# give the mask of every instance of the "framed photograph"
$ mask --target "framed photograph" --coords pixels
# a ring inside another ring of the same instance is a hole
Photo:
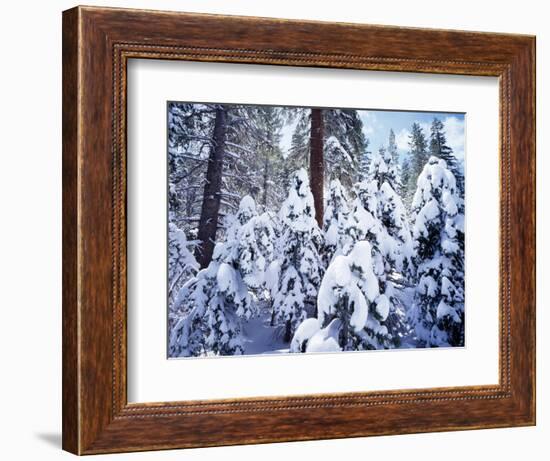
[[[78,454],[86,454],[531,425],[535,424],[535,38],[529,36],[88,7],[76,7],[63,13],[63,449]]]

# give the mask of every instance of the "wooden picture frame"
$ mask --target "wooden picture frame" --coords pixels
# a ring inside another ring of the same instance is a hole
[[[85,454],[425,432],[534,425],[535,421],[535,38],[531,36],[347,24],[87,7],[76,7],[63,13],[63,449],[76,454]],[[320,395],[138,404],[128,403],[126,391],[126,97],[126,62],[132,58],[225,62],[467,75],[497,76],[500,84],[500,329],[499,362],[500,378],[499,385]]]

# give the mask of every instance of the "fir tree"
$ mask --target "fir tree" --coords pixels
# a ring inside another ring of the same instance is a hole
[[[369,243],[370,252],[369,263],[377,280],[377,286],[384,297],[382,303],[389,302],[386,291],[390,292],[390,286],[386,283],[385,258],[382,252],[386,250],[385,242],[386,234],[384,229],[376,214],[378,206],[375,193],[376,185],[374,181],[369,182],[365,180],[356,185],[357,198],[353,201],[350,213],[340,236],[338,254],[349,256],[358,244],[365,241]],[[380,348],[387,348],[399,342],[399,336],[392,337],[385,324],[387,314],[383,319],[379,319],[373,314],[365,326],[362,336],[363,348],[375,349]],[[376,306],[369,303],[369,310],[372,311]]]
[[[186,281],[196,273],[198,269],[198,265],[192,253],[192,243],[188,242],[185,233],[170,221],[169,225],[168,242],[168,303],[169,311],[172,311],[174,299],[175,295]]]
[[[222,244],[218,243],[215,248],[213,258],[207,268],[201,270],[183,286],[179,293],[176,301],[183,313],[172,315],[170,320],[173,325],[169,340],[169,357],[186,357],[212,354],[219,355],[241,355],[244,351],[240,333],[240,321],[238,313],[249,312],[252,308],[250,296],[239,273],[228,264],[221,261]]]
[[[404,199],[404,203],[408,210],[410,209],[410,205],[406,199],[408,191],[408,186],[411,180],[411,164],[410,159],[407,155],[407,157],[403,159],[400,169],[401,171],[401,186],[399,192],[400,192],[400,196]]]
[[[357,179],[358,165],[366,148],[366,142],[363,130],[363,123],[356,109],[329,109],[313,108],[311,109],[291,109],[292,118],[297,120],[296,125],[292,138],[292,145],[287,160],[291,169],[301,166],[293,160],[300,157],[306,159],[301,165],[307,165],[310,176],[310,182],[319,226],[322,226],[324,199],[324,183],[337,177],[348,190]]]
[[[280,182],[279,171],[283,160],[283,153],[280,146],[281,132],[285,119],[283,108],[270,106],[257,106],[256,111],[256,126],[260,135],[255,137],[254,142],[250,148],[256,155],[247,157],[248,165],[242,165],[246,168],[239,168],[239,173],[248,172],[249,180],[246,188],[242,188],[241,192],[252,196],[263,211],[275,209],[284,199],[287,191]]]
[[[236,355],[244,352],[241,336],[241,321],[257,313],[251,292],[262,289],[265,281],[264,274],[273,257],[273,244],[274,235],[269,216],[265,214],[258,216],[254,200],[249,196],[245,196],[240,203],[239,210],[231,222],[224,242],[216,244],[212,260],[208,266],[191,279],[181,288],[174,304],[180,307],[180,314],[173,316],[169,351],[171,356],[192,356],[209,354],[224,355]]]
[[[455,178],[445,161],[432,156],[418,179],[418,187],[413,200],[414,225],[413,234],[418,272],[418,280],[413,306],[409,312],[410,319],[415,329],[416,336],[420,343],[426,346],[464,346],[464,254],[458,239],[458,233],[463,231],[463,216],[458,207],[459,198]]]
[[[195,240],[197,231],[196,226],[200,217],[204,185],[204,178],[212,145],[212,130],[215,113],[214,108],[210,106],[200,104],[168,103],[168,185],[169,221],[185,232],[187,237]]]
[[[391,128],[388,139],[388,146],[387,151],[391,158],[392,166],[395,170],[396,181],[392,186],[397,193],[402,194],[403,192],[403,186],[404,180],[402,176],[402,169],[401,164],[399,160],[399,156],[395,133]]]
[[[365,139],[365,144],[363,152],[359,155],[358,174],[356,175],[357,181],[361,181],[368,177],[368,172],[370,160],[371,151],[368,150],[370,142],[368,138]]]
[[[455,155],[454,154],[452,149],[447,144],[446,136],[444,130],[444,124],[438,118],[434,118],[431,125],[431,130],[429,146],[430,155],[437,157],[445,161],[448,169],[452,172],[455,177],[457,184],[457,189],[460,196],[464,196],[464,177]]]
[[[408,177],[408,181],[405,185],[406,189],[405,194],[405,202],[410,209],[413,197],[416,190],[416,185],[417,179],[428,159],[427,141],[424,133],[419,124],[415,122],[411,127],[411,131],[409,145],[410,150],[409,155],[410,161]]]
[[[307,316],[306,305],[314,305],[318,287],[322,274],[322,261],[319,252],[322,245],[322,235],[315,219],[315,211],[307,173],[304,169],[300,169],[293,175],[288,196],[282,206],[280,213],[282,228],[279,247],[281,260],[277,288],[274,298],[274,306],[276,318],[285,325],[284,341],[289,342],[296,327]]]
[[[280,181],[285,192],[289,190],[292,178],[292,174],[297,170],[302,167],[309,169],[310,127],[311,123],[309,113],[306,109],[294,109],[289,112],[289,120],[296,121],[294,129],[292,133],[290,148],[286,155],[281,160],[280,177]]]
[[[305,319],[297,329],[291,344],[291,352],[327,352],[332,351],[377,349],[389,347],[387,326],[383,325],[389,314],[389,302],[385,294],[381,293],[377,277],[374,272],[373,252],[370,244],[366,241],[358,241],[348,255],[337,255],[327,269],[320,286],[318,300],[318,319]]]
[[[169,195],[169,220],[186,232],[187,236],[196,241],[195,257],[203,269],[210,263],[216,241],[223,240],[226,229],[224,217],[236,212],[241,196],[250,195],[259,200],[262,205],[271,198],[275,203],[283,198],[277,182],[269,182],[270,169],[277,163],[279,154],[278,148],[282,121],[281,108],[224,104],[191,104],[169,103],[168,113]]]
[[[368,143],[363,132],[363,123],[357,110],[349,109],[324,109],[325,133],[324,162],[325,160],[325,174],[328,179],[337,178],[347,189],[351,189],[352,185],[358,179],[357,175],[358,169],[364,153],[367,149]]]
[[[356,184],[357,196],[353,216],[354,225],[349,227],[355,235],[354,239],[367,240],[371,243],[373,250],[374,271],[378,279],[381,292],[385,294],[390,310],[388,317],[385,321],[388,335],[388,341],[394,346],[398,346],[407,332],[404,309],[401,300],[398,295],[395,284],[397,280],[406,279],[414,272],[412,258],[413,252],[410,232],[407,221],[406,211],[399,195],[395,189],[399,184],[398,174],[392,156],[382,147],[378,153],[372,156],[369,171],[369,179]]]
[[[395,165],[399,165],[398,151],[396,141],[396,137],[394,132],[393,129],[390,129],[388,140],[388,149],[387,149],[392,158],[393,162]]]
[[[444,124],[438,119],[434,118],[431,126],[430,149],[430,155],[445,160],[447,167],[453,174],[456,180],[457,190],[457,204],[460,214],[464,216],[465,210],[465,206],[464,199],[465,189],[464,174],[453,151],[447,144],[444,128]],[[463,252],[464,250],[464,233],[458,229],[458,240]]]
[[[400,186],[400,180],[398,168],[390,152],[383,147],[381,147],[377,154],[371,155],[368,172],[367,179],[376,181],[379,189],[384,182],[387,182],[394,190],[398,190]]]
[[[376,203],[376,209],[372,211],[381,224],[386,233],[386,269],[386,273],[396,272],[406,277],[410,276],[414,273],[412,260],[413,254],[411,235],[406,211],[399,192],[401,182],[399,175],[399,170],[390,151],[380,147],[379,153],[372,158],[369,171],[369,181],[374,183],[375,187],[371,185],[368,191],[364,193],[365,201],[372,209]]]
[[[383,324],[389,315],[389,302],[385,294],[381,293],[378,278],[374,272],[371,245],[366,241],[359,241],[348,255],[340,255],[335,258],[327,270],[320,286],[318,300],[319,324],[320,328],[334,328],[334,319],[338,321],[338,326],[336,339],[341,350],[377,349],[387,347],[388,334],[387,327]],[[308,351],[315,347],[315,342],[313,337],[309,344]]]
[[[324,244],[323,253],[324,268],[328,266],[335,255],[341,249],[341,241],[342,235],[345,231],[346,222],[349,214],[349,209],[347,203],[347,199],[345,191],[338,179],[331,180],[329,191],[329,195],[327,199],[323,221]]]

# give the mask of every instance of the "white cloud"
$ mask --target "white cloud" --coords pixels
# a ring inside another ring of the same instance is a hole
[[[375,130],[379,124],[376,116],[374,113],[365,111],[361,113],[361,117],[363,124],[363,132],[366,136],[371,135],[375,132]]]
[[[455,116],[448,116],[443,120],[447,142],[448,146],[452,148],[455,155],[459,160],[464,160],[465,127],[464,126],[464,119],[460,119]]]
[[[444,125],[444,131],[446,136],[447,144],[452,148],[455,155],[459,160],[463,161],[464,157],[465,134],[464,125],[464,120],[456,116],[452,115],[446,117],[441,120]],[[410,131],[404,128],[396,134],[396,142],[399,150],[405,152],[409,150],[408,142],[409,142]],[[429,142],[431,131],[431,122],[417,122],[420,126],[429,144]]]
[[[429,144],[429,141],[431,133],[431,122],[417,122],[420,126]]]
[[[409,144],[411,132],[407,129],[403,127],[396,135],[396,143],[399,150],[404,152],[408,152],[410,148]],[[420,126],[427,140],[429,141],[431,123],[425,122],[419,122],[415,122]]]
[[[296,119],[292,121],[292,123],[283,126],[281,130],[281,137],[279,145],[281,149],[283,157],[285,160],[289,153],[291,146],[292,141],[292,137],[298,122],[298,116]]]
[[[448,146],[452,148],[457,159],[462,160],[464,159],[464,144],[465,140],[464,129],[464,121],[456,116],[452,115],[446,117],[441,120],[444,125],[444,131]],[[431,132],[431,123],[426,123],[419,123],[424,132],[429,143]]]
[[[403,128],[396,134],[396,142],[397,146],[400,151],[408,151],[409,149],[410,132],[407,129]]]

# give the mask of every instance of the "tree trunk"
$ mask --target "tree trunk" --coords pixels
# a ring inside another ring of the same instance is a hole
[[[195,257],[201,268],[205,268],[211,262],[216,239],[216,234],[218,225],[222,183],[223,161],[225,153],[225,143],[227,120],[227,110],[221,106],[216,109],[216,114],[213,138],[213,147],[210,153],[206,175],[206,183],[204,189],[201,213],[197,237],[200,242],[195,251]]]
[[[324,160],[323,156],[324,126],[322,109],[314,108],[311,111],[310,155],[310,185],[314,201],[315,213],[318,225],[322,228],[323,222],[323,204],[324,182]]]
[[[276,312],[276,311],[273,305],[273,301],[271,300],[270,302],[271,316],[270,326],[272,327],[275,326]]]
[[[340,333],[340,345],[342,348],[342,350],[348,350],[349,336],[349,326],[350,316],[348,315],[344,315],[344,318],[342,323],[342,327]]]
[[[284,342],[289,343],[292,339],[292,315],[286,320],[285,325],[285,330],[284,339],[283,337]]]
[[[268,192],[269,166],[269,155],[271,146],[265,146],[264,157],[264,161],[263,182],[263,186],[262,184],[263,190],[262,202],[264,209],[264,211],[267,210]]]

